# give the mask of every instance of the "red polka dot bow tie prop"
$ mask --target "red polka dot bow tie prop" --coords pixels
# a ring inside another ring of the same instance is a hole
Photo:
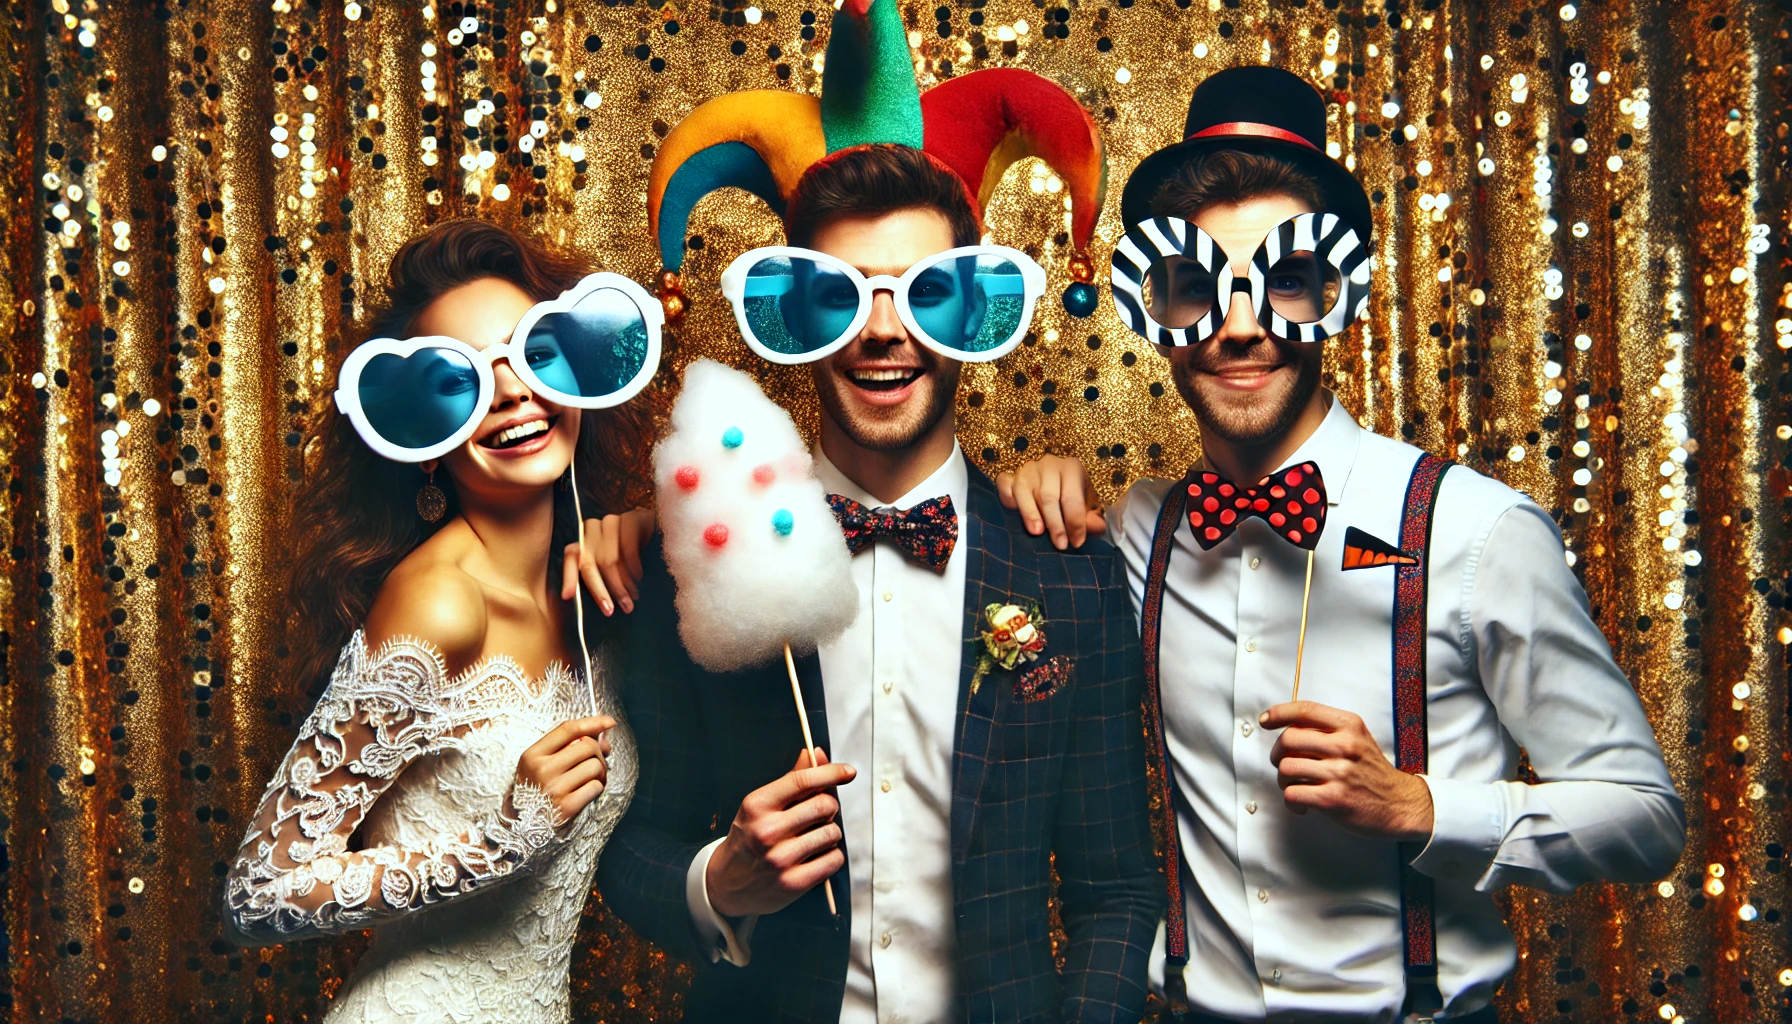
[[[1325,524],[1327,501],[1323,480],[1316,463],[1306,462],[1264,478],[1255,486],[1240,487],[1214,472],[1202,471],[1193,474],[1188,485],[1190,523],[1201,549],[1210,550],[1228,537],[1246,517],[1258,516],[1292,544],[1310,551],[1315,550]]]
[[[1261,518],[1289,542],[1308,551],[1305,583],[1302,597],[1292,700],[1298,700],[1315,552],[1326,520],[1327,502],[1322,476],[1316,464],[1309,461],[1280,471],[1261,480],[1256,486],[1241,487],[1208,470],[1193,473],[1188,484],[1189,519],[1196,538],[1203,550],[1210,550],[1232,534],[1242,520],[1253,515]]]
[[[927,500],[901,512],[873,509],[843,495],[829,493],[828,500],[841,526],[849,551],[855,555],[881,537],[890,541],[910,559],[936,572],[944,572],[959,535],[958,517],[949,495]]]

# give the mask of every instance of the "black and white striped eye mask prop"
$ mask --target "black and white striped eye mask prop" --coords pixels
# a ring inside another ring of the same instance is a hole
[[[1112,295],[1122,321],[1137,334],[1158,346],[1177,347],[1200,343],[1218,331],[1235,292],[1246,291],[1255,315],[1270,334],[1290,341],[1317,342],[1339,333],[1368,310],[1371,260],[1355,232],[1335,213],[1302,213],[1277,224],[1258,247],[1242,280],[1233,274],[1229,259],[1210,235],[1178,217],[1158,217],[1133,225],[1113,251],[1111,277]]]

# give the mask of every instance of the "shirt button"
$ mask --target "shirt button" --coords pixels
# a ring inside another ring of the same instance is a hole
[[[1241,725],[1241,732],[1243,736],[1247,737],[1251,735],[1255,728],[1248,722],[1243,722]]]
[[[1249,653],[1254,653],[1257,647],[1257,642],[1253,639],[1246,641],[1245,650]]]
[[[885,589],[882,593],[882,598],[885,602],[889,602],[893,600],[893,591]]]
[[[892,788],[892,784],[890,780],[886,779],[881,781],[880,786],[882,792],[887,793],[891,792]]]
[[[1254,801],[1248,801],[1245,805],[1246,813],[1253,814],[1257,813],[1257,803]]]
[[[888,680],[887,680],[882,683],[883,692],[887,694],[891,692],[893,687],[893,682]]]
[[[892,938],[887,931],[880,936],[880,945],[886,948],[891,944]]]
[[[1253,570],[1260,568],[1261,561],[1261,557],[1252,557],[1249,563],[1249,567]]]
[[[1260,903],[1267,903],[1269,898],[1268,890],[1264,889],[1259,889],[1256,894]]]
[[[1272,984],[1279,984],[1282,972],[1278,969],[1272,970],[1270,980]]]

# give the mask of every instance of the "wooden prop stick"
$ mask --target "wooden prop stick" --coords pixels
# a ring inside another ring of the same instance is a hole
[[[1299,696],[1302,662],[1304,654],[1304,643],[1308,617],[1308,611],[1315,554],[1314,549],[1309,549],[1301,610],[1300,623],[1292,701],[1297,701]]]
[[[788,643],[783,645],[784,657],[802,729],[806,751],[812,768],[818,765],[812,732],[808,721],[805,703],[800,688],[792,653]],[[831,880],[824,880],[823,884],[830,912],[837,917],[839,912],[831,886]]]
[[[580,674],[584,677],[591,703],[592,714],[597,714],[597,703],[591,667],[591,657],[586,640],[583,611],[583,580],[575,580],[575,623],[583,660]],[[576,474],[576,457],[569,466],[572,495],[575,508],[576,532],[579,554],[579,565],[582,570],[585,552],[583,537],[584,523]]]

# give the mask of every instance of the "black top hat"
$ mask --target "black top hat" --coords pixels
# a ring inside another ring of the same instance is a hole
[[[1121,204],[1122,221],[1129,226],[1152,217],[1151,204],[1162,184],[1186,162],[1216,151],[1229,150],[1267,154],[1289,161],[1316,179],[1331,211],[1346,219],[1367,247],[1372,233],[1371,207],[1363,187],[1349,171],[1326,154],[1326,115],[1324,98],[1308,82],[1288,71],[1270,66],[1238,66],[1211,74],[1196,87],[1189,105],[1184,140],[1152,153],[1136,167],[1123,189]]]

